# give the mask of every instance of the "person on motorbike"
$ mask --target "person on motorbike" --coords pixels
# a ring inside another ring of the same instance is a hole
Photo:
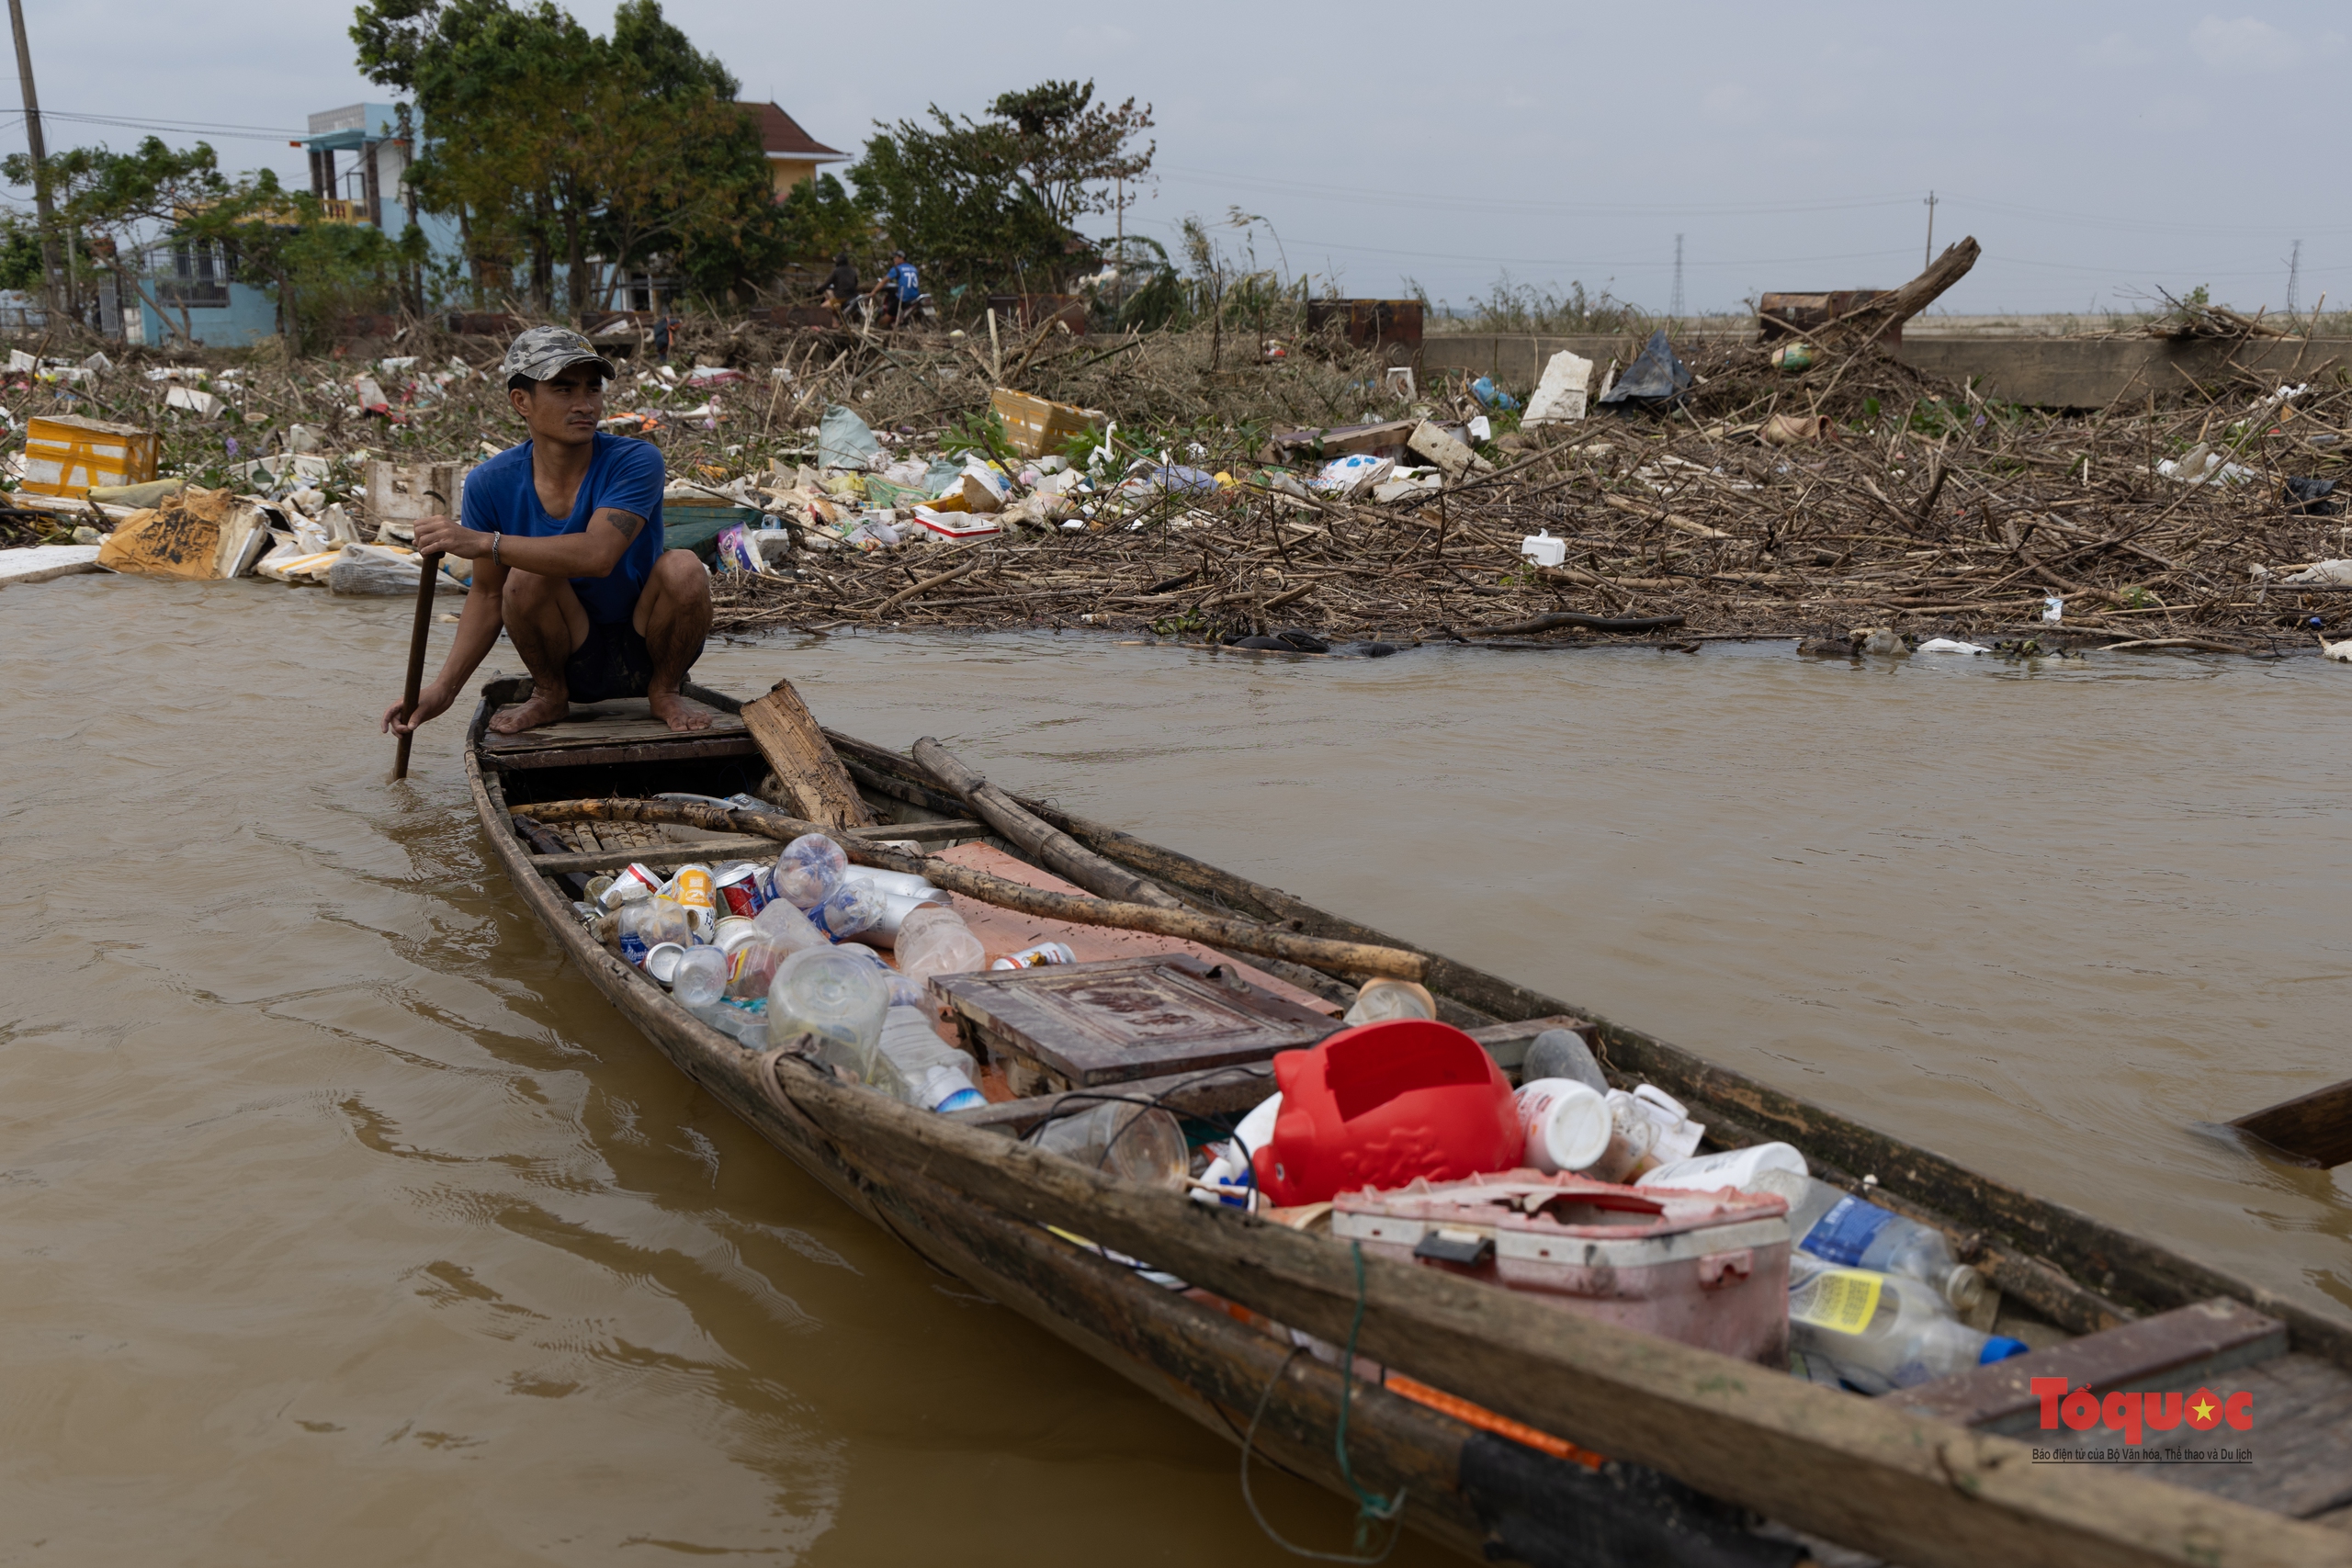
[[[846,250],[835,254],[832,269],[821,291],[823,302],[838,314],[842,313],[860,293],[856,271]]]
[[[902,315],[911,315],[922,294],[916,270],[902,249],[892,252],[891,265],[872,291],[880,300],[883,325],[895,325]]]

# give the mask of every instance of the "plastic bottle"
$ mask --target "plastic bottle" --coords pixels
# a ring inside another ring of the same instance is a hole
[[[633,966],[643,967],[648,951],[653,944],[646,940],[644,933],[644,918],[649,911],[645,900],[641,899],[619,906],[616,932],[621,956]]]
[[[795,952],[779,965],[769,987],[767,1014],[772,1040],[779,1041],[805,1031],[871,1050],[878,1040],[888,1000],[888,988],[870,963],[853,953],[843,953],[829,945]]]
[[[1804,1355],[1810,1371],[1820,1361],[1861,1392],[1876,1395],[2025,1353],[2028,1348],[2018,1340],[1973,1330],[1950,1316],[1947,1303],[1932,1288],[1908,1277],[1833,1266],[1802,1254],[1791,1255],[1790,1321],[1792,1348]]]
[[[729,954],[724,995],[732,999],[748,1000],[765,998],[776,971],[793,950],[755,934],[741,944]]]
[[[790,841],[779,855],[773,871],[772,885],[777,897],[805,910],[820,905],[840,882],[849,862],[839,845],[824,835],[809,834]]]
[[[986,1103],[974,1084],[972,1057],[941,1039],[922,1008],[894,1005],[888,1010],[878,1046],[911,1088],[910,1102],[936,1111],[963,1110]]]
[[[1659,1166],[1643,1174],[1634,1185],[1705,1191],[1728,1187],[1746,1192],[1770,1191],[1794,1201],[1787,1183],[1767,1179],[1770,1176],[1794,1177],[1800,1185],[1808,1178],[1808,1168],[1801,1153],[1786,1143],[1765,1143],[1745,1148],[1692,1157]]]
[[[714,946],[699,946],[688,949],[681,957],[671,979],[672,993],[681,1004],[691,1010],[718,1002],[728,988],[729,964],[727,955]]]
[[[1433,999],[1426,988],[1413,982],[1383,977],[1367,981],[1341,1020],[1349,1026],[1403,1018],[1433,1019],[1437,1016]]]
[[[763,1013],[721,999],[687,1009],[693,1016],[735,1039],[748,1050],[757,1051],[765,1049],[765,1024]]]
[[[928,997],[922,983],[898,971],[872,947],[858,942],[845,942],[838,944],[840,949],[867,958],[883,979],[888,993],[890,1008],[926,1006]]]
[[[1609,1147],[1615,1131],[1606,1099],[1587,1085],[1566,1078],[1542,1078],[1525,1084],[1516,1091],[1515,1101],[1527,1139],[1521,1163],[1548,1173],[1582,1171],[1600,1159]]]
[[[1114,1176],[1171,1189],[1182,1189],[1190,1174],[1189,1150],[1177,1120],[1165,1111],[1111,1100],[1043,1123],[1030,1135],[1033,1145]]]
[[[983,968],[989,962],[984,946],[952,909],[928,905],[908,915],[897,935],[895,949],[900,972],[922,982],[938,975],[972,972]]]
[[[1629,1182],[1657,1163],[1653,1156],[1660,1124],[1648,1116],[1629,1093],[1612,1089],[1602,1097],[1612,1130],[1606,1146],[1599,1156],[1577,1172],[1594,1179],[1611,1182]]]
[[[1585,1041],[1576,1032],[1555,1028],[1539,1032],[1532,1043],[1521,1069],[1523,1082],[1543,1078],[1571,1078],[1606,1096],[1611,1087]]]
[[[863,883],[841,882],[815,907],[806,911],[810,921],[832,942],[839,942],[873,927],[884,914],[884,897],[876,888]]]
[[[1692,1120],[1684,1105],[1654,1085],[1641,1084],[1632,1091],[1632,1098],[1642,1111],[1657,1123],[1658,1130],[1651,1156],[1656,1164],[1667,1164],[1692,1157],[1704,1134],[1704,1126]]]
[[[646,951],[663,942],[685,944],[691,941],[690,924],[685,911],[672,900],[653,895],[622,904],[618,918],[618,934],[623,954],[632,964],[642,964]]]
[[[662,882],[658,874],[641,864],[632,863],[608,880],[606,886],[596,897],[606,909],[616,909],[628,903],[640,900],[655,892]]]
[[[805,913],[787,900],[777,898],[765,905],[753,919],[753,927],[762,938],[789,952],[827,944],[827,937],[808,920]]]
[[[1828,1263],[1900,1275],[1923,1282],[1962,1314],[1974,1311],[1986,1294],[1986,1280],[1974,1269],[1958,1262],[1944,1235],[1818,1180],[1807,1179],[1803,1196],[1792,1201],[1789,1225],[1798,1248]]]

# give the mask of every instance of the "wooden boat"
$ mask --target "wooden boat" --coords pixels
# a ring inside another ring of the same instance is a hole
[[[492,681],[470,724],[466,766],[483,829],[518,890],[593,983],[664,1055],[852,1207],[944,1269],[1270,1462],[1355,1497],[1404,1495],[1400,1522],[1477,1558],[1543,1564],[1792,1564],[1825,1540],[1905,1563],[2352,1563],[2352,1326],[1622,1026],[1600,1021],[1590,1034],[1615,1080],[1653,1082],[1691,1107],[1716,1147],[1789,1141],[1820,1175],[1946,1231],[2001,1293],[2000,1330],[2029,1340],[2035,1353],[1872,1400],[1606,1324],[1441,1271],[1357,1257],[1340,1243],[1083,1169],[1017,1137],[1046,1114],[1050,1093],[939,1115],[842,1082],[792,1047],[754,1052],[695,1019],[589,933],[560,879],[642,859],[660,864],[771,850],[773,834],[689,828],[533,844],[514,818],[550,802],[756,790],[768,770],[731,697],[689,688],[723,716],[711,731],[673,736],[634,705],[610,705],[522,737],[490,734],[490,716],[526,693],[523,682]],[[1035,801],[1013,799],[1080,846],[1199,911],[1283,932],[1416,953],[1444,1012],[1510,1066],[1536,1027],[1576,1013],[1563,1002],[1308,906],[1289,895]],[[2101,1458],[2123,1438],[2105,1429],[2043,1431],[2030,1375],[2094,1389],[2252,1392],[2253,1428],[2148,1438],[2253,1451],[2253,1462],[2037,1462]],[[826,730],[879,827],[839,834],[845,844],[912,839],[928,853],[975,843],[1023,858],[913,758]],[[1233,1114],[1270,1092],[1264,1067],[1149,1079],[1172,1110]],[[1386,1387],[1350,1378],[1267,1327],[1269,1318],[1386,1366]],[[1351,993],[1341,980],[1275,958],[1248,959],[1336,1000]],[[1153,1281],[1132,1258],[1192,1282],[1189,1294]]]

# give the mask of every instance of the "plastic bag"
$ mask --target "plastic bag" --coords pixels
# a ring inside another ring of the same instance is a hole
[[[345,546],[328,570],[327,582],[330,592],[336,594],[392,596],[416,594],[420,568],[415,557],[379,546],[354,544]]]
[[[1353,454],[1332,459],[1327,463],[1312,481],[1312,488],[1320,493],[1348,497],[1363,493],[1390,477],[1396,466],[1393,459],[1363,454]]]
[[[1606,405],[1661,402],[1679,395],[1692,384],[1692,374],[1672,351],[1665,328],[1655,329],[1639,356],[1597,401]]]
[[[741,524],[726,528],[718,537],[716,550],[718,570],[722,572],[741,572],[755,575],[763,574],[765,570],[762,554],[758,546]]]
[[[880,466],[883,452],[870,426],[854,410],[835,403],[827,407],[819,427],[818,449],[820,468],[866,470]]]
[[[2329,499],[2337,487],[2337,480],[2290,476],[2284,481],[2285,496],[2290,513],[2316,516],[2335,516],[2342,513],[2342,502]]]

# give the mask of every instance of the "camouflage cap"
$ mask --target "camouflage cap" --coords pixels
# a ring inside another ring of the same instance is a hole
[[[612,362],[599,354],[584,335],[570,328],[548,325],[527,328],[514,340],[504,357],[500,373],[506,377],[523,376],[536,381],[549,380],[565,369],[579,364],[591,364],[608,380],[617,374]]]

